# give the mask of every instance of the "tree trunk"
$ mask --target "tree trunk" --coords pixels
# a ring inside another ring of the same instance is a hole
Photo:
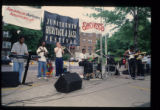
[[[135,8],[134,11],[134,44],[135,48],[137,48],[137,44],[139,43],[137,43],[138,33],[138,8]]]

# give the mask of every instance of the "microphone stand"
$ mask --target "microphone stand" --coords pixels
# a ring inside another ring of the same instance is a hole
[[[27,65],[26,63],[24,75],[22,83],[24,85],[33,86],[25,83],[25,82],[28,70],[30,61],[31,59],[31,54],[29,54],[29,56],[27,60]]]
[[[74,55],[70,52],[69,48],[66,47],[67,51],[69,52],[72,57]],[[69,60],[69,73],[70,71],[70,58]]]
[[[34,54],[30,52],[28,57],[26,66],[25,67],[24,77],[23,78],[22,85],[33,86],[28,83],[25,83],[26,79],[29,66],[30,60],[32,60],[34,55],[32,55]],[[37,58],[38,58],[38,57],[37,56]]]

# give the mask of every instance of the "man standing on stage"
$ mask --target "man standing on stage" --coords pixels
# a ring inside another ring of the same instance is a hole
[[[55,63],[56,67],[56,77],[57,77],[63,73],[63,61],[62,54],[64,54],[64,50],[62,48],[60,43],[58,41],[56,44],[56,48],[54,48],[54,52],[56,53],[56,59]]]
[[[135,72],[136,66],[136,60],[134,55],[135,53],[134,46],[130,46],[130,49],[125,52],[124,56],[128,56],[129,58],[128,59],[129,67],[128,67],[130,75],[131,75],[132,79],[135,79],[136,76]]]
[[[43,75],[44,79],[47,79],[46,74],[46,56],[48,53],[48,52],[45,46],[45,42],[43,41],[41,46],[37,49],[37,53],[39,57],[40,55],[40,58],[38,60],[38,77],[37,75],[38,79],[41,79],[41,73],[43,68]]]
[[[11,53],[15,55],[30,55],[28,53],[27,46],[24,42],[25,38],[24,40],[24,37],[21,36],[19,39],[19,41],[13,44],[13,46],[11,50]],[[19,72],[19,81],[21,84],[21,80],[23,69],[24,63],[24,59],[20,58],[22,59],[18,58],[20,59],[14,58],[13,61],[13,71],[15,71]]]

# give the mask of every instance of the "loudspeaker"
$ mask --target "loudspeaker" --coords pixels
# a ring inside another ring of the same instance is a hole
[[[16,87],[20,84],[19,81],[19,72],[13,72],[9,71],[7,72],[1,72],[1,86],[4,87]]]
[[[76,90],[81,89],[82,85],[82,80],[77,73],[71,73],[69,74],[65,74],[59,77],[59,78],[54,85],[57,91],[59,92],[66,93]]]

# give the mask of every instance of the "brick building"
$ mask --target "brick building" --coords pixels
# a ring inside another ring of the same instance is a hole
[[[82,49],[85,48],[87,53],[94,53],[95,51],[97,40],[100,38],[101,34],[91,33],[86,33],[80,32],[80,46],[77,46],[76,50],[77,52],[81,52]]]

